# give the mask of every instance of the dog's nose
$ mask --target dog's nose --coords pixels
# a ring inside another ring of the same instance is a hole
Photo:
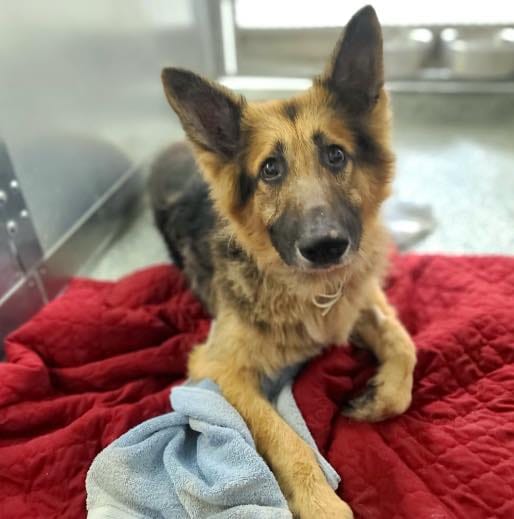
[[[307,260],[316,266],[327,266],[338,263],[348,249],[350,244],[348,239],[341,236],[333,237],[329,235],[322,235],[324,236],[311,237],[305,240],[300,240],[298,247],[300,254]]]

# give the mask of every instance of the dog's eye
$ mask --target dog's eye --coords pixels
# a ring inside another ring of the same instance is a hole
[[[282,175],[282,167],[280,161],[275,158],[271,157],[266,159],[262,165],[260,172],[260,175],[263,180],[267,182],[272,182],[279,179]]]
[[[343,150],[339,146],[335,145],[328,145],[325,150],[326,160],[329,166],[333,168],[339,168],[343,167],[346,162],[346,156]]]

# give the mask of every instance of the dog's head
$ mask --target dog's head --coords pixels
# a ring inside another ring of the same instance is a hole
[[[388,132],[389,124],[388,100],[383,89],[383,65],[381,28],[373,8],[368,6],[356,13],[349,23],[324,74],[314,80],[312,87],[304,93],[288,100],[251,103],[223,87],[184,70],[172,68],[164,69],[162,75],[166,96],[179,117],[193,147],[219,213],[228,220],[238,241],[262,266],[286,266],[310,272],[324,272],[348,264],[364,244],[376,222],[379,206],[388,194],[393,168],[393,158],[389,148]]]

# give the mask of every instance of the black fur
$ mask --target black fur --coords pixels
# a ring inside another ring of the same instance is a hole
[[[385,162],[392,160],[380,144],[375,141],[361,125],[355,124],[353,131],[356,139],[357,147],[357,160],[364,164],[375,166],[379,166]]]
[[[334,94],[347,113],[356,114],[362,114],[370,111],[377,102],[383,83],[383,56],[381,28],[374,9],[368,5],[357,12],[351,19],[347,25],[342,39],[336,50],[332,66],[331,72],[324,82],[326,87]]]
[[[210,83],[199,76],[189,71],[175,68],[165,68],[162,73],[162,78],[167,98],[176,111],[186,132],[191,140],[203,148],[220,154],[230,159],[239,151],[241,134],[241,106],[243,102],[242,98],[236,99],[227,91],[220,86]]]
[[[239,174],[238,179],[238,194],[237,196],[240,207],[245,206],[253,195],[255,191],[257,182],[255,178],[249,175],[246,170],[242,169]]]
[[[298,215],[295,211],[285,210],[273,224],[268,229],[269,234],[272,244],[286,264],[290,265],[294,265],[296,254],[296,249],[295,247],[297,236],[299,236],[299,222]]]
[[[210,242],[212,233],[217,223],[217,217],[210,198],[208,186],[201,177],[189,148],[182,144],[170,147],[164,151],[154,163],[149,183],[155,222],[164,239],[173,262],[186,273],[192,288],[210,310],[210,287],[213,274],[213,262]]]
[[[314,209],[305,214],[301,210],[291,207],[286,209],[268,229],[269,234],[273,245],[286,264],[294,266],[297,256],[297,244],[301,238],[312,232],[312,226],[332,228],[337,230],[339,234],[350,241],[352,250],[358,250],[362,234],[362,223],[358,209],[349,204],[343,197],[337,197],[330,201],[327,207]]]
[[[343,405],[341,410],[343,414],[352,416],[351,415],[354,411],[368,404],[374,400],[376,396],[378,387],[375,381],[372,379],[366,386],[364,390],[358,396],[347,402]]]
[[[284,113],[285,115],[290,121],[294,123],[296,120],[298,116],[298,108],[297,104],[293,101],[292,101],[285,103],[284,109]]]

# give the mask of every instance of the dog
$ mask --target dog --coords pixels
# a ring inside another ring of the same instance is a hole
[[[362,394],[349,403],[341,412],[352,419],[378,421],[404,412],[410,404],[416,355],[414,345],[380,288],[386,270],[389,239],[380,219],[380,206],[390,193],[395,161],[389,144],[390,115],[388,98],[384,88],[381,28],[374,9],[369,5],[351,17],[327,67],[308,90],[287,100],[251,103],[222,86],[183,69],[165,68],[161,75],[167,99],[180,120],[190,144],[178,143],[165,150],[154,163],[149,185],[155,220],[175,264],[183,270],[193,290],[215,319],[206,342],[195,347],[189,357],[188,374],[192,380],[210,378],[218,384],[225,398],[235,407],[247,423],[259,451],[273,471],[295,517],[306,519],[354,517],[349,506],[331,490],[310,448],[287,425],[261,393],[261,378],[275,376],[286,367],[307,361],[331,344],[343,344],[351,337],[374,353],[378,362],[377,372]]]

